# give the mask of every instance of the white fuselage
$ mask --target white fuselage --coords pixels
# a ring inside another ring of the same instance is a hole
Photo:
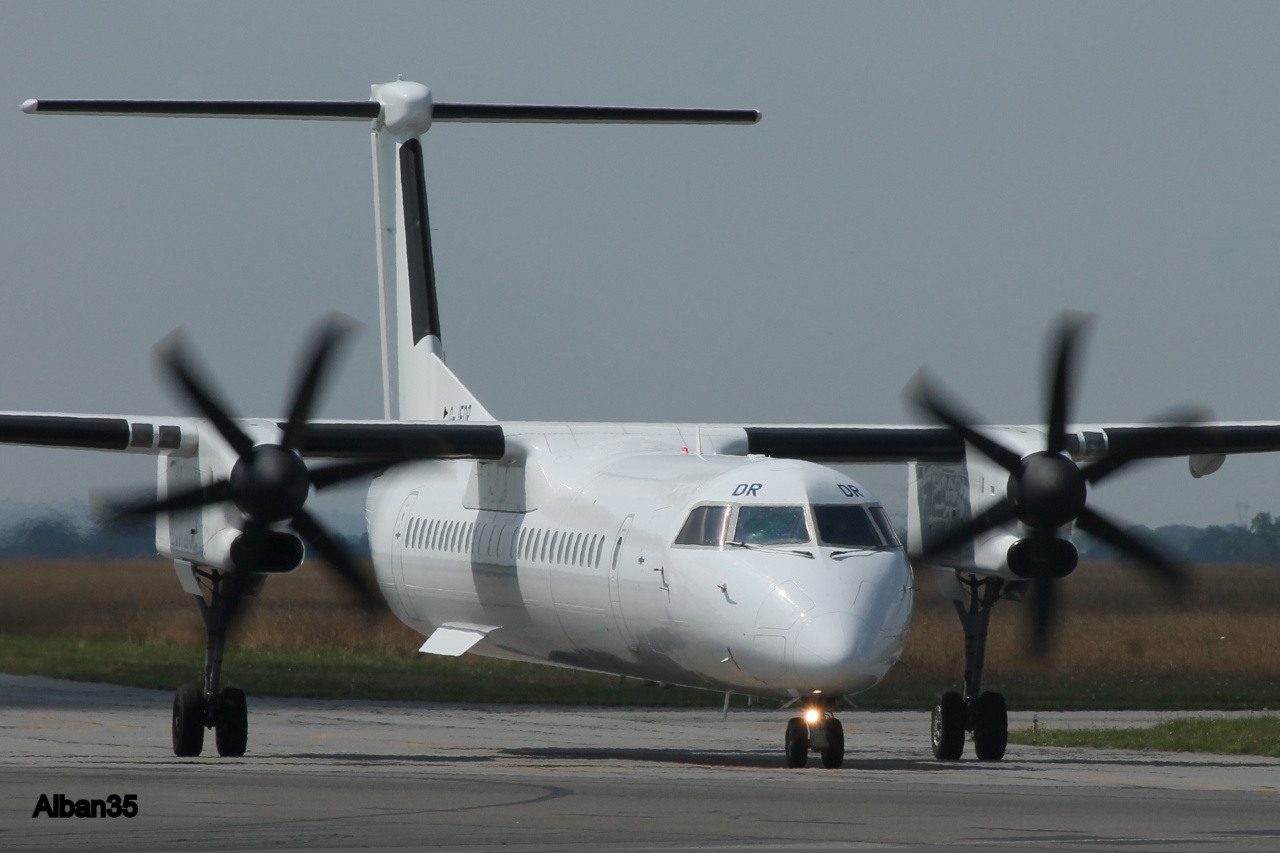
[[[367,511],[374,562],[381,590],[398,618],[427,636],[445,624],[493,628],[471,651],[486,656],[554,664],[695,687],[773,697],[853,694],[875,685],[898,659],[909,628],[913,586],[910,566],[901,546],[849,548],[825,544],[814,525],[814,507],[878,507],[876,501],[852,480],[829,468],[806,462],[725,455],[700,456],[674,436],[630,435],[532,424],[526,429],[507,427],[508,456],[500,462],[437,461],[401,466],[376,479],[370,490]],[[803,508],[808,541],[760,545],[735,543],[735,522],[776,507]],[[713,544],[677,544],[692,509],[708,505],[723,527]]]

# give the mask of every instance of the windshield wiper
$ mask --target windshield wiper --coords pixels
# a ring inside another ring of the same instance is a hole
[[[891,550],[893,546],[885,545],[868,545],[854,548],[849,548],[833,551],[827,556],[834,558],[854,553],[882,551],[887,550]]]
[[[725,543],[730,546],[753,550],[758,550],[773,553],[789,554],[814,560],[814,556],[811,552],[803,550],[794,550],[776,547],[771,547],[763,545],[741,541],[730,540]]]

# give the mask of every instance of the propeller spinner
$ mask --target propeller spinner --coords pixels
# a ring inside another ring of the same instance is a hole
[[[1058,324],[1050,349],[1048,410],[1045,449],[1024,456],[974,428],[977,419],[931,385],[920,373],[907,397],[923,413],[950,427],[968,443],[1009,473],[1006,496],[968,522],[946,532],[924,550],[923,560],[939,557],[995,528],[1017,521],[1028,534],[1009,548],[1007,558],[1010,571],[1033,582],[1035,601],[1032,611],[1034,652],[1046,651],[1056,612],[1053,582],[1069,575],[1076,568],[1079,553],[1070,540],[1059,535],[1071,523],[1122,552],[1176,591],[1186,580],[1181,569],[1160,552],[1127,532],[1118,522],[1087,505],[1089,487],[1105,480],[1140,457],[1137,453],[1112,453],[1082,468],[1066,453],[1068,413],[1072,399],[1079,338],[1092,318],[1079,314],[1066,314]]]

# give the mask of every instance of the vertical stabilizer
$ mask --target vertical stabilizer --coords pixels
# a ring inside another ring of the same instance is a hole
[[[434,122],[635,123],[684,124],[755,124],[761,116],[754,110],[462,103],[434,103],[426,85],[400,80],[373,86],[369,101],[219,100],[26,100],[21,109],[30,114],[138,116],[182,118],[249,118],[287,120],[372,121],[380,321],[383,369],[384,415],[389,419],[424,420],[493,420],[444,363],[429,224],[421,138]]]
[[[421,84],[399,81],[373,86],[371,97],[383,107],[373,129],[373,148],[380,301],[384,367],[384,395],[387,417],[408,420],[493,420],[444,364],[426,189],[421,136],[430,127],[432,115],[431,91]]]

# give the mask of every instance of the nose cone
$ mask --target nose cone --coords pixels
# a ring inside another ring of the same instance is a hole
[[[878,634],[861,618],[849,612],[829,612],[814,617],[801,630],[795,643],[794,660],[794,673],[807,685],[830,692],[852,692],[866,688],[878,679],[869,672],[878,655],[877,642]]]

